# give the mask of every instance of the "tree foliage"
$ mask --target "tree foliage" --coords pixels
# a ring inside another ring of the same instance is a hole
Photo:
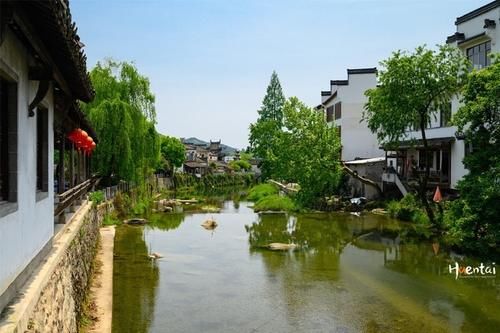
[[[366,92],[368,100],[364,117],[368,122],[368,127],[377,134],[379,142],[387,146],[397,146],[397,142],[412,139],[406,135],[410,128],[419,129],[425,156],[429,152],[426,134],[426,128],[442,109],[448,108],[452,97],[459,92],[467,66],[466,60],[458,49],[447,46],[443,46],[435,51],[419,46],[412,54],[400,51],[395,52],[387,60],[380,62],[383,68],[378,74],[379,86]],[[435,223],[434,214],[431,208],[426,195],[427,184],[431,167],[427,164],[424,175],[419,179],[419,196],[425,208],[431,222]]]
[[[229,162],[228,165],[230,169],[236,171],[236,172],[241,171],[249,171],[251,168],[251,164],[246,160],[241,159],[239,160],[234,160]]]
[[[303,205],[311,207],[316,206],[317,200],[336,193],[341,175],[340,158],[340,139],[337,129],[328,125],[321,114],[299,101],[296,97],[292,97],[284,104],[284,130],[279,132],[274,143],[277,146],[273,149],[274,177],[290,182],[296,182],[301,186],[297,198]]]
[[[103,63],[98,63],[92,70],[90,74],[96,94],[95,98],[91,103],[82,105],[82,110],[87,114],[97,133],[99,141],[93,157],[92,168],[102,176],[126,180],[131,180],[141,183],[148,174],[157,166],[159,159],[160,140],[155,128],[155,122],[156,114],[154,104],[155,98],[150,89],[149,80],[138,72],[134,65],[126,62],[117,62],[108,60]]]
[[[285,102],[285,98],[282,89],[277,73],[273,71],[267,90],[266,94],[262,103],[262,108],[258,111],[260,120],[273,120],[280,124],[282,123],[283,117],[283,106]]]
[[[283,124],[283,107],[285,99],[277,73],[273,71],[269,85],[268,85],[266,94],[263,100],[261,109],[258,111],[259,117],[256,123],[250,125],[250,135],[249,139],[251,150],[255,156],[264,159],[263,163],[261,167],[264,176],[269,176],[272,172],[272,166],[269,162],[272,155],[273,142],[276,133],[280,131]]]
[[[447,212],[446,221],[450,229],[450,233],[456,242],[462,246],[471,250],[479,250],[485,252],[500,245],[500,157],[499,153],[500,147],[500,57],[497,56],[489,67],[469,74],[463,93],[463,105],[453,117],[453,121],[465,135],[466,144],[472,145],[472,151],[464,160],[464,164],[469,172],[459,183],[460,199],[452,203],[451,209]]]
[[[163,163],[163,168],[168,171],[172,173],[174,167],[181,167],[185,160],[185,148],[183,144],[180,139],[174,137],[166,136],[161,136],[161,146],[160,150]]]

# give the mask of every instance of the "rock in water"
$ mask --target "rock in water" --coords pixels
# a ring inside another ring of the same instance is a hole
[[[387,215],[388,213],[385,209],[379,208],[375,208],[374,210],[373,208],[371,212],[375,214],[383,215]]]
[[[133,218],[124,221],[124,224],[135,225],[143,225],[149,222],[146,219],[142,218]]]
[[[216,228],[218,224],[217,223],[216,221],[212,219],[209,219],[200,225],[203,227],[208,230],[212,230]]]
[[[149,258],[154,259],[158,259],[164,257],[160,254],[155,252],[153,254],[152,252],[149,256]]]
[[[283,243],[271,243],[267,246],[271,250],[278,250],[276,251],[284,250],[288,250],[293,249],[297,247],[297,245],[292,243],[287,244]]]

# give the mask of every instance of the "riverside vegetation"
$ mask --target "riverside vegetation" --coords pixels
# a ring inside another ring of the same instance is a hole
[[[465,137],[466,144],[474,149],[463,161],[469,172],[458,184],[459,198],[438,203],[431,202],[427,188],[430,170],[428,164],[414,192],[399,201],[382,202],[379,206],[386,208],[391,216],[413,223],[423,238],[443,237],[444,243],[459,250],[483,256],[500,256],[500,205],[500,159],[498,153],[500,146],[500,57],[493,54],[491,65],[483,69],[469,71],[470,65],[461,53],[447,46],[439,47],[436,51],[419,46],[413,53],[398,51],[382,63],[378,75],[381,85],[366,92],[368,100],[364,117],[370,129],[376,133],[381,144],[389,148],[401,141],[410,126],[419,129],[423,137],[424,151],[429,151],[426,136],[426,126],[437,113],[449,107],[449,101],[454,94],[462,96],[463,105],[453,117],[452,122]],[[287,183],[298,183],[301,189],[294,198],[281,197],[275,193],[267,185],[250,191],[255,210],[271,210],[324,209],[332,201],[341,195],[345,177],[340,167],[339,155],[340,143],[336,127],[328,127],[322,116],[293,97],[287,100],[284,96],[277,74],[273,73],[256,122],[250,125],[250,151],[257,157],[262,159],[263,180],[273,179]]]

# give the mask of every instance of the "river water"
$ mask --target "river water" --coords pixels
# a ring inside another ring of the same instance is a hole
[[[456,278],[449,271],[449,264],[464,263],[465,258],[439,249],[437,243],[413,242],[408,236],[412,227],[386,217],[367,213],[359,217],[344,213],[326,214],[255,214],[245,202],[224,201],[221,213],[213,214],[191,213],[169,213],[151,216],[148,226],[122,226],[117,228],[115,243],[113,332],[340,332],[500,332],[500,285],[497,277]],[[294,251],[270,251],[265,246],[271,242],[292,243],[299,245]],[[220,225],[213,231],[203,229],[200,224],[212,216]],[[164,257],[158,260],[148,259],[150,252],[161,253]]]

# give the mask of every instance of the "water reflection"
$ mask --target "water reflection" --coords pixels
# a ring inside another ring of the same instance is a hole
[[[156,214],[151,214],[148,218],[149,223],[148,228],[163,230],[165,231],[177,229],[185,219],[185,213],[167,213],[169,214],[161,213],[154,213]]]
[[[130,332],[140,333],[149,332],[149,328],[153,317],[155,302],[155,297],[159,279],[159,270],[156,261],[152,260],[148,258],[148,250],[143,235],[144,227],[125,226],[116,229],[115,242],[115,254],[113,272],[113,316],[112,331],[117,333]]]
[[[500,325],[500,290],[496,278],[455,280],[448,272],[448,264],[465,258],[456,256],[453,252],[436,251],[436,246],[425,242],[418,242],[406,237],[405,226],[393,220],[373,215],[358,217],[337,214],[328,217],[324,214],[289,216],[281,214],[262,214],[252,225],[246,225],[251,255],[260,255],[268,274],[268,281],[281,289],[284,302],[278,301],[276,306],[285,306],[289,318],[299,320],[292,326],[296,327],[304,320],[301,314],[309,308],[303,301],[314,295],[320,281],[328,283],[329,287],[322,290],[331,296],[348,299],[341,310],[335,302],[321,300],[321,305],[331,309],[333,313],[343,312],[352,320],[362,324],[355,329],[368,332],[396,331],[405,328],[407,332],[497,332]],[[277,253],[266,249],[266,245],[273,242],[294,243],[299,245],[299,250]],[[354,329],[349,325],[339,324],[340,329]],[[312,303],[316,304],[323,295],[316,295]],[[418,326],[407,327],[408,323],[413,323]],[[379,313],[372,319],[370,313]]]
[[[247,203],[236,200],[223,202],[221,213],[207,213],[161,214],[150,217],[151,224],[143,228],[122,227],[117,230],[115,270],[115,287],[114,332],[326,332],[497,332],[500,325],[500,288],[496,279],[456,279],[446,271],[449,263],[466,260],[444,250],[436,251],[431,243],[419,242],[407,237],[406,226],[386,217],[368,214],[358,217],[347,214],[254,214]],[[295,243],[299,247],[293,251],[270,251],[265,246],[272,242]],[[213,234],[199,227],[204,220],[212,217],[220,224]],[[148,251],[146,243],[151,251],[157,251],[166,257],[155,264],[145,258]]]

